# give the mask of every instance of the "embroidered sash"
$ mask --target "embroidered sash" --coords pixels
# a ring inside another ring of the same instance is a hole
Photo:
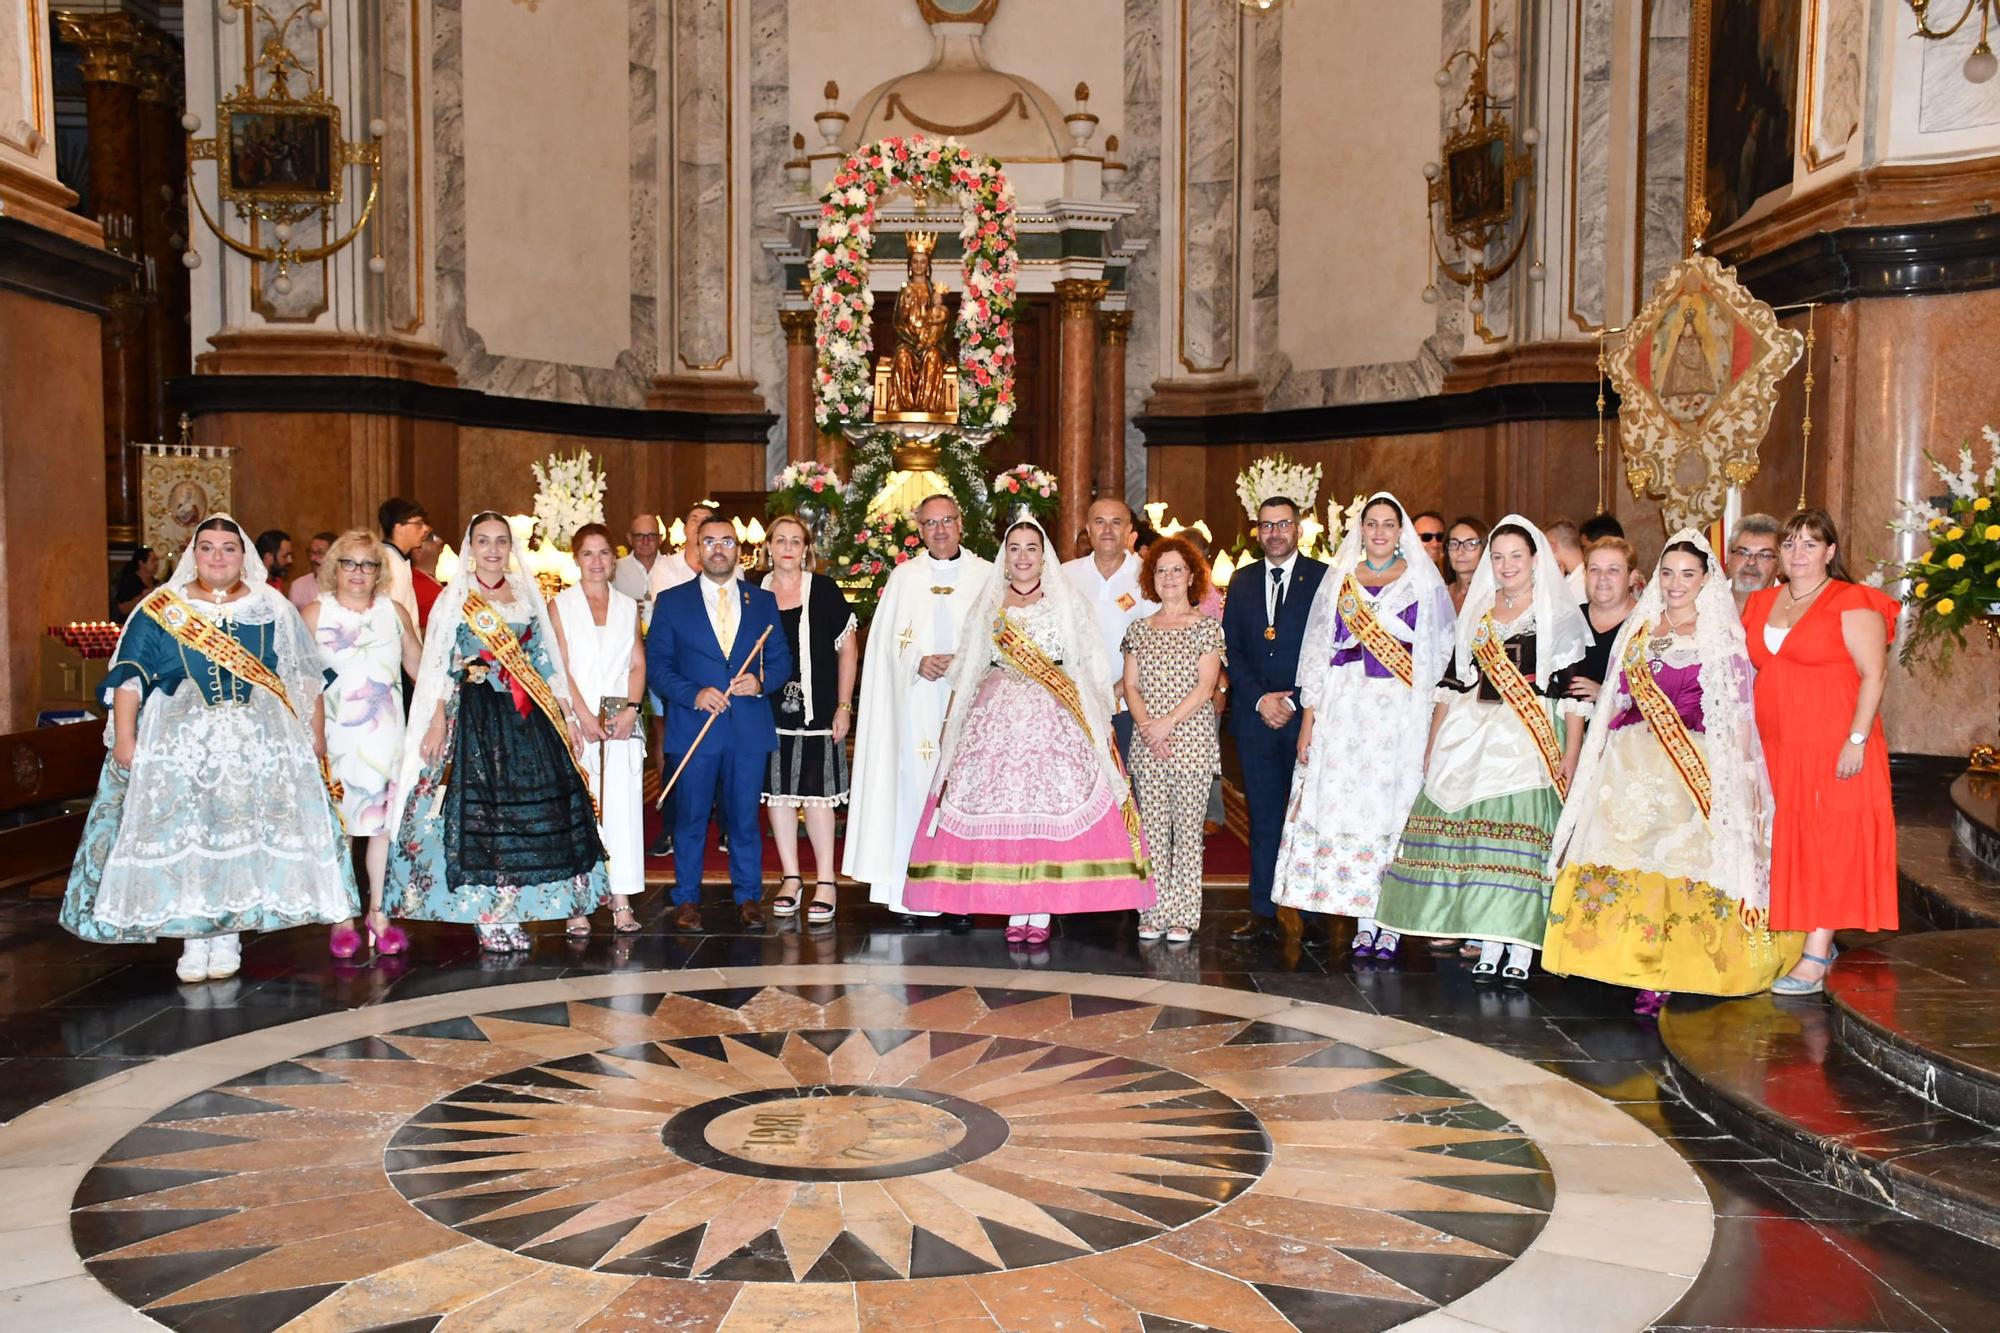
[[[163,587],[143,602],[140,609],[178,643],[213,662],[217,666],[253,686],[269,691],[295,721],[302,722],[279,676],[245,646],[213,622],[199,615],[172,587]],[[337,810],[344,796],[344,786],[333,777],[329,760],[323,756],[319,760],[321,778]]]
[[[1645,648],[1651,624],[1640,626],[1627,645],[1622,664],[1632,698],[1705,818],[1709,818],[1711,806],[1711,779],[1704,757],[1695,745],[1681,716],[1654,678]]]
[[[1371,655],[1408,687],[1413,684],[1414,666],[1408,647],[1385,628],[1377,618],[1372,605],[1350,572],[1343,582],[1337,606],[1344,623]]]
[[[596,802],[589,777],[577,752],[553,690],[534,665],[503,615],[475,593],[468,596],[463,606],[463,620],[476,638],[486,647],[516,685],[527,692],[559,737],[595,809]]]
[[[1492,682],[1503,700],[1527,729],[1536,746],[1558,795],[1566,796],[1566,784],[1561,775],[1564,753],[1552,721],[1538,696],[1502,648],[1499,633],[1489,614],[1482,617],[1472,637],[1473,655],[1480,668]]]
[[[1098,738],[1093,737],[1074,681],[1051,660],[1031,637],[1021,632],[1003,610],[995,620],[994,642],[1004,661],[1030,680],[1046,689],[1075,721],[1090,744],[1098,744]],[[1134,864],[1141,879],[1152,874],[1143,841],[1138,810],[1128,781],[1127,793],[1121,807],[1121,813],[1131,847]],[[1121,774],[1125,771],[1113,738],[1108,736],[1102,739],[1109,749],[1113,764]]]

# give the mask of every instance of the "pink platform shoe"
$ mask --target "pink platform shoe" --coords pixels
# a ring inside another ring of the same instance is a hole
[[[354,957],[359,951],[363,942],[363,936],[351,926],[343,923],[332,930],[328,943],[330,954],[335,958],[346,959]]]

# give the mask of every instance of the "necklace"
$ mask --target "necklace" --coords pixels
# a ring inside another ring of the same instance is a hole
[[[1042,580],[1038,578],[1032,587],[1025,590],[1021,589],[1010,581],[1009,588],[1016,596],[1024,599],[1032,596],[1042,588]]]
[[[1648,639],[1648,648],[1651,656],[1658,657],[1665,653],[1672,645],[1675,635],[1686,632],[1686,626],[1674,624],[1670,613],[1663,608],[1660,624],[1655,633]]]
[[[475,570],[474,577],[479,586],[489,591],[496,591],[506,585],[506,579],[504,574],[499,582],[489,584],[479,572]]]
[[[1813,597],[1831,581],[1830,575],[1823,578],[1820,584],[1816,585],[1814,589],[1802,597],[1797,594],[1794,585],[1787,583],[1786,588],[1789,605],[1796,605]]]
[[[1513,610],[1516,606],[1516,600],[1514,594],[1503,589],[1499,594],[1503,601],[1506,609]]]
[[[1379,573],[1394,566],[1400,558],[1400,552],[1392,552],[1388,560],[1379,565],[1365,555],[1363,557],[1363,563],[1369,570]]]

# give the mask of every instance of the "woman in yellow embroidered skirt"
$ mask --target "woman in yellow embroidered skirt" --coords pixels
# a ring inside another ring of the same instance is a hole
[[[1543,963],[1548,970],[1636,988],[1635,1012],[1652,1015],[1673,991],[1729,996],[1762,992],[1797,959],[1801,937],[1768,931],[1770,793],[1754,723],[1751,664],[1727,579],[1716,575],[1714,554],[1700,534],[1684,529],[1665,548],[1653,578],[1613,646],[1610,675],[1600,693],[1570,797],[1556,834],[1550,865],[1556,879]]]

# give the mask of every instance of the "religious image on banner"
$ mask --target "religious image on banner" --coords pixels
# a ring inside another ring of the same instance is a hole
[[[203,516],[231,509],[231,446],[194,446],[184,441],[178,444],[150,443],[135,445],[141,455],[141,507],[143,543],[155,551],[176,552],[185,547]]]
[[[1758,470],[1758,451],[1777,401],[1777,385],[1803,353],[1804,335],[1780,326],[1770,306],[1754,297],[1712,257],[1696,254],[1663,275],[1608,357],[1608,373],[1620,396],[1619,421],[1628,484],[1634,494],[1661,501],[1668,530],[1704,526],[1721,514],[1729,488],[1745,486]]]

